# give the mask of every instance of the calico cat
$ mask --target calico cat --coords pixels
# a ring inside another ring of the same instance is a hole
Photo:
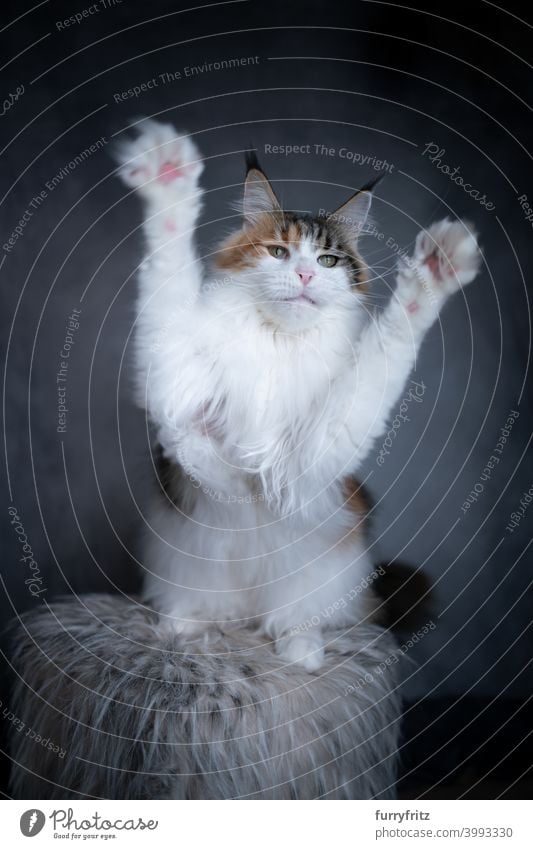
[[[140,269],[136,325],[136,368],[138,397],[154,427],[160,447],[162,489],[151,507],[144,556],[144,596],[174,628],[192,640],[216,627],[258,627],[285,660],[315,672],[322,664],[328,627],[351,627],[372,614],[371,592],[360,592],[372,570],[365,534],[366,498],[354,475],[386,427],[388,415],[402,393],[423,338],[451,294],[476,278],[481,257],[472,227],[445,219],[417,235],[413,257],[399,260],[396,290],[384,310],[374,315],[365,300],[368,272],[357,245],[372,202],[372,186],[359,190],[327,219],[283,210],[257,161],[249,162],[242,203],[242,225],[214,251],[209,270],[196,253],[194,237],[203,194],[198,182],[204,164],[191,138],[168,125],[145,120],[137,138],[124,142],[118,151],[120,178],[144,200],[147,255]]]

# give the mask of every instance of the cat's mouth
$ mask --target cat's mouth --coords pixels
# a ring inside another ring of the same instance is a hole
[[[295,304],[306,304],[316,306],[316,302],[310,296],[305,293],[302,293],[296,296],[288,298],[283,298],[282,302],[286,303]]]

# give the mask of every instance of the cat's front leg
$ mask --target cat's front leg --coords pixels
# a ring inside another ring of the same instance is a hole
[[[162,424],[167,417],[162,413],[173,377],[183,366],[183,356],[189,351],[191,334],[197,326],[197,305],[202,282],[202,266],[195,247],[194,232],[201,205],[201,191],[198,181],[203,168],[200,153],[188,135],[179,132],[171,125],[146,119],[138,124],[136,137],[123,140],[117,145],[116,156],[119,162],[118,177],[144,201],[143,229],[146,235],[147,249],[139,271],[139,297],[137,301],[136,342],[138,394],[140,403],[150,409],[154,419]]]
[[[346,444],[338,448],[343,460],[348,462],[352,470],[356,470],[369,454],[375,441],[385,431],[390,413],[400,396],[415,362],[422,341],[426,333],[437,319],[442,308],[450,296],[472,281],[479,271],[481,256],[476,237],[471,228],[459,221],[453,222],[446,219],[423,231],[417,236],[413,258],[401,258],[398,268],[397,286],[386,309],[367,327],[361,336],[358,351],[356,373],[349,378],[349,391],[345,390],[345,403],[347,407],[342,418],[348,423]]]
[[[202,191],[197,182],[204,168],[200,153],[189,136],[178,132],[172,125],[144,119],[139,125],[137,137],[125,139],[116,146],[115,154],[119,162],[118,177],[142,199],[144,206],[143,228],[147,239],[147,250],[140,270],[139,281],[141,300],[140,309],[149,303],[146,331],[150,333],[150,323],[164,324],[174,317],[184,317],[184,327],[200,289],[202,278],[202,267],[196,253],[194,237],[196,224],[201,208]]]

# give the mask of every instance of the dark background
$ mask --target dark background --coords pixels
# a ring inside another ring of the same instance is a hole
[[[3,4],[1,100],[23,85],[25,91],[0,119],[3,245],[36,194],[79,153],[104,135],[105,145],[68,174],[35,211],[11,252],[0,251],[3,309],[1,342],[6,359],[4,460],[8,474],[2,521],[2,623],[37,603],[28,592],[20,548],[6,511],[15,504],[42,574],[47,600],[60,593],[136,591],[141,571],[134,557],[152,477],[144,416],[131,404],[130,342],[136,267],[142,256],[141,207],[113,176],[112,143],[142,114],[167,120],[192,133],[207,159],[203,182],[209,191],[199,240],[204,252],[235,224],[228,202],[237,198],[243,175],[242,151],[252,143],[288,207],[333,209],[377,172],[338,156],[341,146],[394,165],[378,189],[373,213],[377,229],[408,250],[420,228],[446,215],[469,218],[480,231],[485,263],[481,278],[448,305],[422,347],[415,377],[427,386],[421,403],[412,405],[382,468],[373,454],[365,467],[374,501],[375,561],[402,561],[427,579],[432,591],[418,617],[397,621],[403,610],[395,606],[390,620],[402,638],[431,620],[437,627],[408,653],[402,793],[408,796],[518,796],[529,792],[531,692],[531,507],[512,534],[505,529],[533,480],[528,454],[532,399],[529,385],[531,232],[517,197],[530,191],[530,53],[531,33],[526,4],[433,3],[410,8],[378,2],[248,0],[191,7],[168,1],[112,3],[63,30],[55,23],[92,5],[81,1]],[[83,311],[69,363],[67,432],[58,434],[56,380],[67,319],[74,307]],[[464,514],[460,507],[479,480],[511,410],[520,412],[499,462],[475,504]],[[394,251],[368,236],[363,251],[379,277],[375,290],[382,295],[393,282]],[[445,149],[442,159],[496,206],[491,212],[457,186],[422,154],[430,141]],[[264,144],[307,144],[336,148],[334,155],[265,155]],[[240,57],[259,57],[254,64],[184,77],[184,67]],[[119,103],[114,95],[157,77],[158,86]],[[158,75],[178,71],[183,78],[163,84]]]

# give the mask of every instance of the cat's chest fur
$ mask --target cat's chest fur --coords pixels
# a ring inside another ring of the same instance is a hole
[[[228,496],[260,492],[276,509],[324,484],[322,468],[326,469],[326,483],[331,480],[330,455],[337,434],[332,432],[342,421],[344,375],[354,369],[354,348],[348,328],[340,326],[319,328],[308,334],[282,333],[266,325],[253,314],[241,321],[242,311],[219,304],[208,308],[191,330],[186,343],[169,335],[168,355],[160,364],[156,379],[149,386],[149,409],[158,411],[154,419],[159,420],[158,439],[167,458],[180,464],[195,487],[201,483],[223,500]]]
[[[287,338],[265,333],[263,338],[240,338],[235,345],[232,339],[226,347],[216,350],[218,385],[225,394],[224,407],[227,413],[228,437],[234,434],[238,443],[260,444],[286,440],[291,436],[297,441],[310,428],[316,427],[319,419],[325,415],[334,391],[335,382],[344,364],[338,356],[327,358],[315,340],[305,338]]]
[[[183,452],[194,463],[199,479],[221,475],[228,477],[261,475],[264,484],[267,478],[290,478],[300,473],[305,462],[304,456],[310,439],[326,429],[335,397],[337,378],[347,365],[346,358],[338,350],[325,351],[319,340],[311,337],[288,337],[269,332],[259,333],[228,327],[216,333],[193,354],[185,374],[181,374],[181,384],[190,383],[201,402],[182,430]]]

